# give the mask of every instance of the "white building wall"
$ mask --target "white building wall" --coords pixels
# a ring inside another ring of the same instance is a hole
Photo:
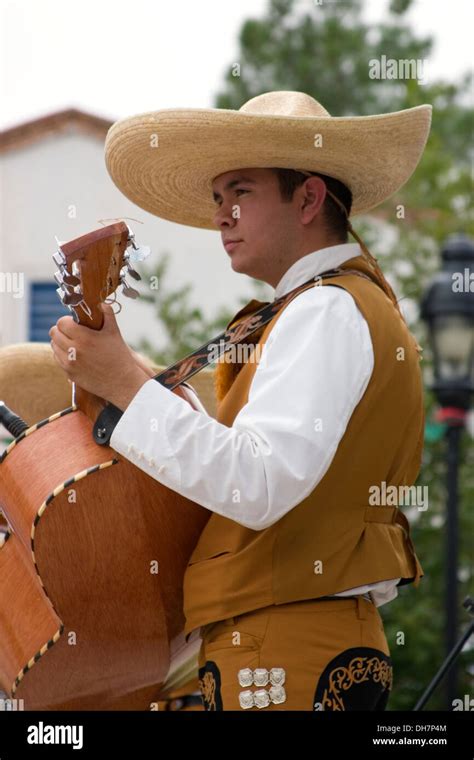
[[[174,288],[189,282],[193,284],[192,300],[201,306],[208,317],[212,317],[217,307],[223,305],[236,311],[239,306],[238,296],[254,297],[251,278],[232,271],[229,258],[222,246],[219,233],[186,227],[154,217],[128,201],[114,185],[106,170],[102,140],[71,128],[69,132],[53,133],[28,146],[14,148],[0,155],[0,270],[3,278],[0,282],[0,346],[28,340],[28,301],[29,283],[33,280],[53,281],[55,265],[51,257],[56,248],[55,235],[62,243],[101,227],[99,219],[127,218],[138,242],[151,246],[152,252],[146,263],[149,268],[166,250],[171,254],[167,282]],[[145,336],[156,345],[163,337],[151,305],[119,296],[123,309],[117,320],[125,339],[132,344]],[[13,287],[20,285],[22,275],[24,279],[24,293],[6,292],[8,279]],[[272,297],[273,290],[267,286],[268,298]]]

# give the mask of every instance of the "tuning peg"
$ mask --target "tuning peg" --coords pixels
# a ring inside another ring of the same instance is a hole
[[[56,272],[54,276],[56,281],[60,283],[61,287],[57,288],[56,291],[58,295],[59,299],[63,305],[67,306],[67,307],[76,323],[79,322],[78,316],[74,309],[71,305],[67,304],[65,299],[68,294],[64,289],[64,286],[62,282],[61,275],[59,272]]]
[[[141,246],[136,243],[134,234],[129,226],[127,225],[128,230],[127,249],[124,254],[123,259],[126,264],[130,267],[130,259],[132,262],[143,261],[150,255],[152,249],[148,246]],[[137,280],[142,278],[133,274],[130,268],[130,273],[132,277]]]
[[[131,277],[137,281],[141,281],[142,279],[139,273],[131,267],[129,265],[128,270],[128,272]]]
[[[133,250],[130,253],[130,260],[133,262],[143,261],[149,256],[151,252],[151,248],[148,246],[138,246],[132,242],[132,246]]]
[[[83,300],[83,294],[74,292],[70,293],[66,291],[61,287],[56,289],[56,291],[62,303],[67,306],[76,306],[80,304]]]
[[[125,267],[121,271],[121,273],[124,277],[127,273],[128,274],[134,279],[137,281],[141,281],[141,277],[139,273],[131,266],[128,260],[126,260],[126,270]]]
[[[63,279],[63,275],[61,271],[58,271],[53,274],[55,280],[58,284],[60,286],[62,285],[64,281]]]
[[[75,287],[80,286],[81,280],[73,275],[69,274],[67,271],[61,270],[54,273],[54,278],[58,284],[58,285],[62,285],[71,287]]]
[[[63,299],[63,303],[67,306],[77,306],[81,304],[83,300],[83,298],[82,294],[79,294],[74,293],[70,294],[65,294],[65,295]]]
[[[72,287],[80,286],[81,282],[80,278],[79,278],[74,275],[67,273],[63,275],[63,282]]]
[[[53,260],[57,266],[61,268],[65,266],[66,262],[66,258],[63,252],[59,249],[52,256]]]
[[[139,273],[134,269],[133,268],[130,263],[130,254],[127,250],[123,255],[123,260],[127,268],[128,273],[136,280],[139,281],[142,279]]]
[[[123,257],[129,259],[134,262],[138,261],[142,261],[148,257],[151,252],[151,248],[148,246],[140,246],[136,243],[134,234],[128,228],[130,233],[128,239],[128,243],[132,250],[129,250]]]
[[[129,286],[126,281],[124,277],[120,277],[120,281],[122,284],[122,291],[125,296],[134,299],[138,298],[140,294],[137,290]]]
[[[73,307],[71,306],[66,307],[68,308],[73,318],[76,323],[79,323],[79,317],[77,313]]]

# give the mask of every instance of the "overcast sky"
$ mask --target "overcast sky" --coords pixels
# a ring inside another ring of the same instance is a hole
[[[74,0],[0,0],[0,127],[4,128],[47,113],[72,106],[115,120],[139,112],[172,107],[212,107],[215,93],[220,89],[226,67],[238,59],[238,33],[245,18],[262,16],[270,0],[172,0]],[[434,34],[437,48],[427,73],[427,80],[437,77],[455,79],[471,65],[472,27],[472,0],[418,0],[410,18],[420,34]],[[375,21],[384,17],[387,0],[371,0],[366,3],[368,20]],[[312,0],[301,0],[302,5],[314,8]]]

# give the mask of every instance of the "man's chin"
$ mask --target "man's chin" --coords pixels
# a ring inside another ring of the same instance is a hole
[[[233,270],[240,273],[246,273],[245,259],[236,255],[230,257],[231,259],[230,263]]]
[[[231,267],[237,273],[245,274],[251,277],[254,276],[254,266],[252,266],[252,256],[248,250],[244,251],[245,247],[241,245],[234,249],[229,255]]]

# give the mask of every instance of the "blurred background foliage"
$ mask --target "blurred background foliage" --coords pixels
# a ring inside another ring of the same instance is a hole
[[[269,90],[294,90],[306,92],[322,103],[332,116],[361,115],[390,112],[429,103],[433,105],[432,129],[425,153],[413,177],[398,193],[365,218],[355,219],[355,225],[376,257],[402,302],[410,327],[424,348],[423,370],[428,387],[431,361],[424,327],[418,318],[418,305],[423,289],[440,265],[439,248],[448,235],[459,231],[473,236],[473,221],[471,208],[473,143],[472,72],[467,72],[458,82],[376,79],[368,77],[370,59],[421,59],[427,72],[434,41],[410,27],[404,18],[413,0],[392,0],[383,23],[369,24],[364,21],[362,0],[342,0],[320,4],[303,0],[270,0],[265,17],[245,21],[239,33],[240,51],[236,61],[229,61],[221,91],[215,96],[215,108],[238,109],[249,99]],[[400,588],[398,600],[380,608],[394,662],[394,687],[387,709],[411,709],[444,659],[444,548],[446,447],[443,438],[425,440],[424,460],[417,485],[428,486],[429,507],[425,512],[412,508],[405,510],[412,525],[414,543],[425,573],[418,590],[411,585]],[[165,341],[160,348],[144,343],[137,347],[165,367],[189,353],[223,329],[237,309],[220,309],[212,319],[207,319],[199,306],[192,304],[192,284],[175,290],[166,282],[168,255],[164,255],[157,269],[143,274],[145,283],[150,275],[158,276],[160,285],[155,294],[144,293],[142,297],[154,303],[157,318],[165,330]],[[463,437],[460,476],[460,538],[459,597],[461,601],[472,590],[474,517],[474,454],[472,440],[466,432]],[[461,653],[459,696],[472,693],[472,650]],[[437,401],[426,387],[426,421],[430,424]],[[427,709],[445,709],[442,687],[438,687]],[[262,298],[262,285],[256,282],[247,298]],[[467,624],[467,613],[460,611],[461,628]],[[404,633],[404,644],[397,643],[397,633]]]

